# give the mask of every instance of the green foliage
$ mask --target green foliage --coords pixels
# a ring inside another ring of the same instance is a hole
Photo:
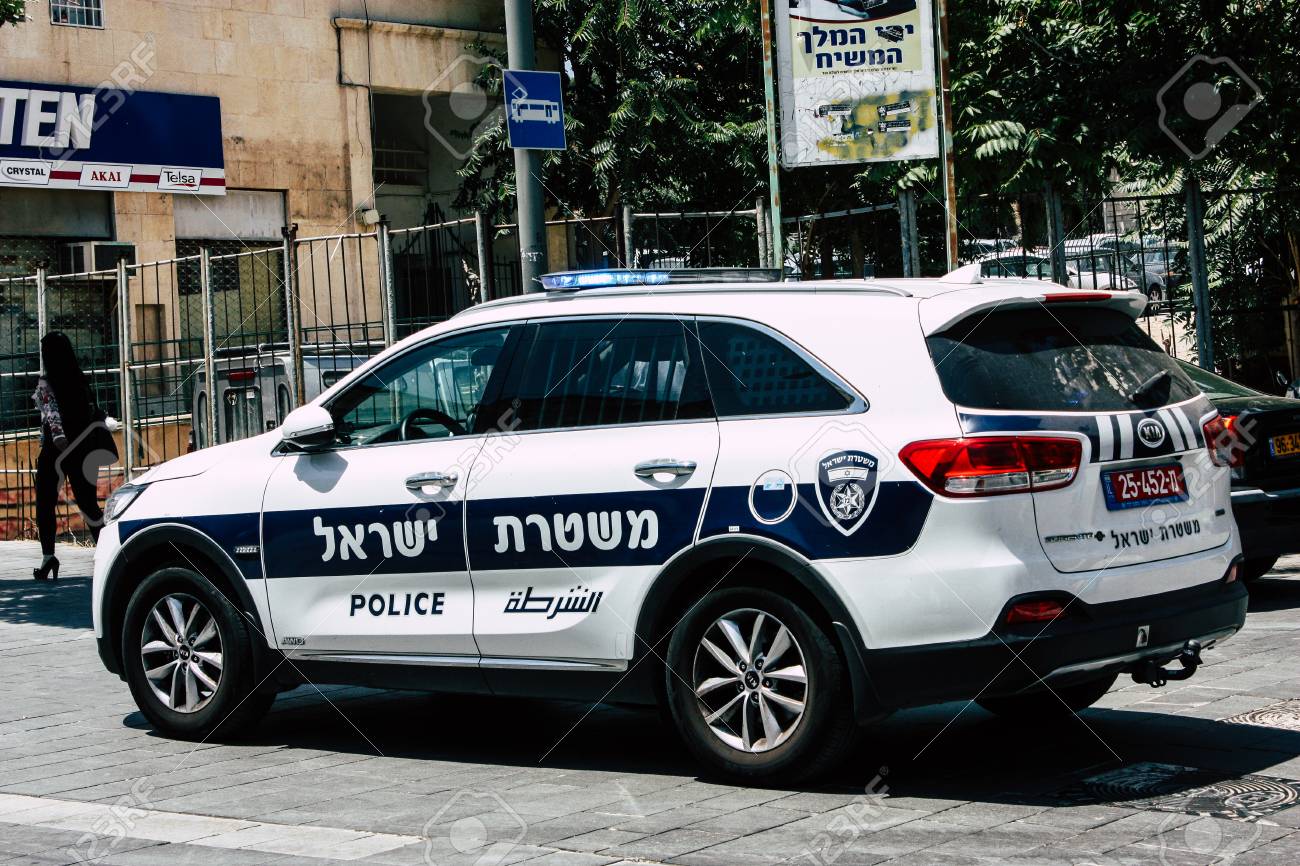
[[[720,207],[750,207],[764,177],[766,152],[757,4],[748,0],[536,0],[535,21],[539,44],[557,51],[564,74],[567,150],[544,156],[546,196],[564,213],[608,216],[622,203],[663,208],[699,203]],[[462,173],[464,180],[458,206],[510,210],[513,166],[503,127],[490,129]]]
[[[0,27],[7,23],[16,25],[26,20],[25,4],[25,0],[0,0]]]

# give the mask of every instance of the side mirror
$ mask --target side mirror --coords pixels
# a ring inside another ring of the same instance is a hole
[[[334,437],[334,425],[333,418],[327,409],[318,405],[309,404],[300,407],[289,413],[280,427],[282,441],[289,443],[303,450],[314,450],[332,444]]]

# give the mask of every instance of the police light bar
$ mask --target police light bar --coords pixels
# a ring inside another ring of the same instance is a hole
[[[623,286],[752,282],[775,282],[781,280],[783,275],[779,269],[751,268],[691,268],[666,270],[620,269],[558,272],[544,275],[540,278],[543,288],[548,291],[575,291],[585,289]]]

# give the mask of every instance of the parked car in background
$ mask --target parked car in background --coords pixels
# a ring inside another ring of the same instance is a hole
[[[205,370],[200,367],[195,377],[189,450],[240,440],[277,428],[294,406],[292,394],[292,361],[287,343],[219,349],[213,364],[213,372],[217,383],[215,415],[209,416],[208,401],[212,399]],[[318,344],[303,349],[304,400],[312,400],[369,357],[365,346],[355,347],[346,344]],[[213,419],[216,425],[215,436],[208,431]]]
[[[1146,290],[1146,285],[1140,285],[1124,273],[1121,256],[1114,252],[1101,250],[1085,253],[1072,253],[1067,250],[1066,261],[1071,286],[1076,288],[1119,291],[1128,291],[1138,289]]]
[[[1231,450],[1232,505],[1241,533],[1245,563],[1243,575],[1246,579],[1255,579],[1267,573],[1281,555],[1300,553],[1300,400],[1267,395],[1186,362],[1179,361],[1185,372],[1218,409],[1235,441]]]

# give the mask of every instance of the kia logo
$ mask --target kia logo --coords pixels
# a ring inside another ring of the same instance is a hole
[[[1166,430],[1161,423],[1151,418],[1145,418],[1137,426],[1137,437],[1146,445],[1153,448],[1158,447],[1166,440]]]

